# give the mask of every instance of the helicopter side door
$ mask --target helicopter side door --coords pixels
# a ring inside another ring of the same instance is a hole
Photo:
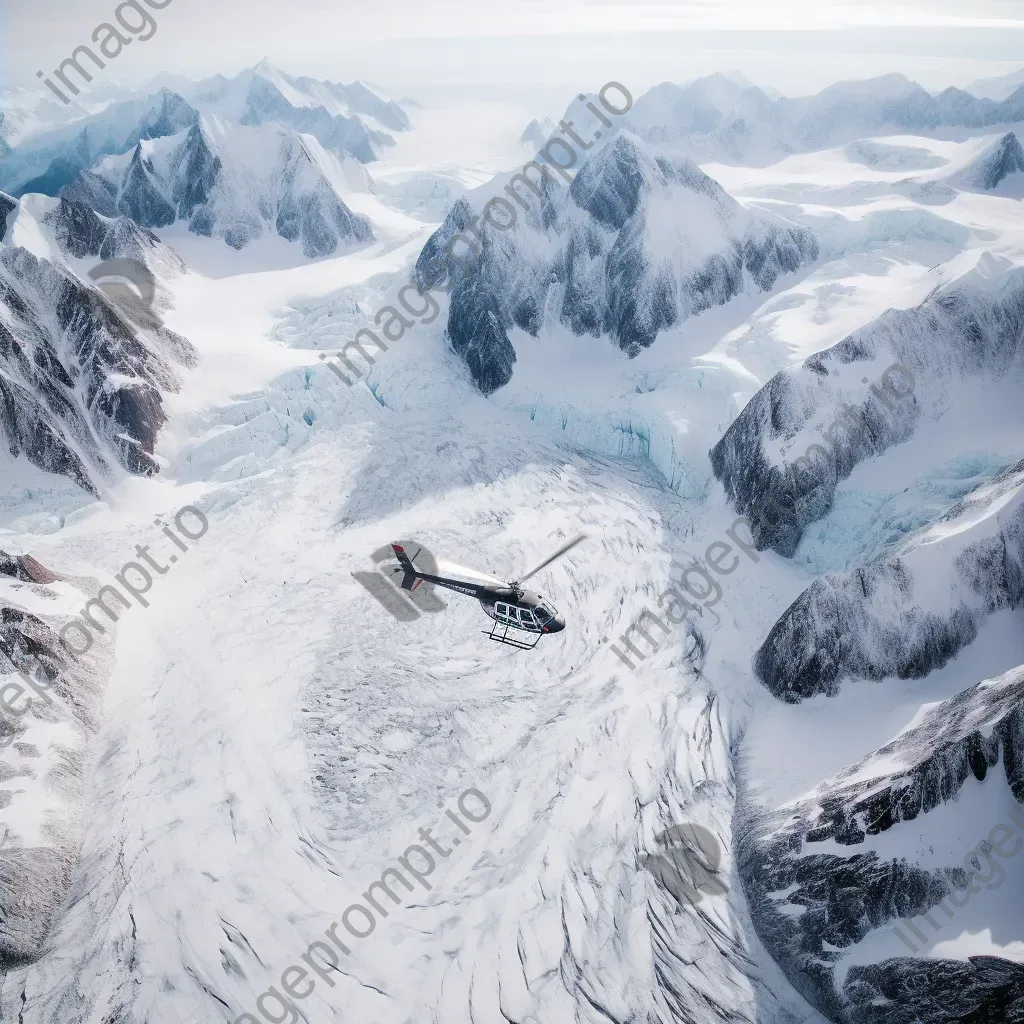
[[[540,632],[541,630],[530,609],[504,602],[495,602],[495,620],[505,625],[533,632]]]
[[[509,625],[518,628],[520,625],[518,617],[515,613],[515,606],[511,606],[507,603],[503,602],[496,602],[494,608],[496,620],[504,625]]]

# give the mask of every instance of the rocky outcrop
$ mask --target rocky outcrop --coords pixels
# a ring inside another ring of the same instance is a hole
[[[35,559],[28,555],[13,556],[0,549],[0,574],[22,582],[39,583],[49,583],[54,582],[59,578]]]
[[[849,572],[828,574],[815,580],[780,617],[754,656],[754,669],[761,682],[777,697],[792,704],[819,694],[834,695],[844,679],[919,678],[942,666],[976,638],[980,624],[994,611],[1024,606],[1024,460],[965,498],[930,528],[909,539],[897,553]]]
[[[1012,176],[1024,175],[1024,149],[1014,132],[1009,132],[994,140],[987,145],[967,164],[950,175],[947,180],[956,187],[981,191],[991,191],[996,189]]]
[[[982,853],[992,850],[986,835],[995,823],[979,815],[978,848],[961,850],[955,830],[923,867],[906,858],[906,851],[918,848],[930,814],[952,812],[946,805],[957,804],[959,816],[972,820],[960,796],[969,778],[990,787],[1008,787],[1014,801],[1024,802],[1024,668],[1018,668],[929,708],[916,724],[887,745],[818,786],[811,796],[782,807],[750,810],[738,832],[738,866],[757,933],[797,989],[826,1016],[840,1024],[934,1024],[1017,1021],[1024,1008],[1024,966],[998,956],[950,957],[935,953],[919,958],[900,922],[923,915],[937,931],[965,904],[955,894],[968,898],[995,875],[982,875]],[[1024,833],[1024,809],[1012,813]]]
[[[753,396],[710,453],[712,469],[738,510],[750,519],[757,548],[770,547],[787,558],[795,552],[806,526],[829,513],[837,486],[862,461],[910,438],[918,428],[923,414],[942,415],[965,377],[999,378],[1024,359],[1024,271],[985,253],[973,269],[938,289],[920,306],[907,310],[891,310],[828,349],[809,357],[800,366],[779,372]]]
[[[447,327],[455,351],[462,355],[481,390],[488,394],[511,380],[515,358],[508,332],[514,325],[537,337],[546,316],[578,334],[607,335],[630,357],[653,344],[659,333],[742,293],[769,290],[781,275],[799,270],[818,257],[818,244],[806,229],[746,212],[715,182],[688,160],[656,153],[625,132],[588,158],[568,188],[534,170],[534,188],[512,182],[502,195],[499,178],[482,195],[460,200],[421,252],[416,271],[421,282],[442,278],[453,280]],[[527,208],[517,210],[518,223],[509,230],[483,228],[479,256],[469,257],[457,234],[471,239],[483,205],[493,196],[507,196],[517,189]]]
[[[13,456],[23,455],[39,468],[66,476],[88,491],[97,494],[99,481],[111,479],[112,463],[131,473],[147,475],[157,472],[153,451],[157,433],[164,422],[163,393],[180,385],[174,365],[194,366],[197,354],[185,339],[159,326],[144,331],[128,323],[97,289],[88,287],[65,270],[18,247],[1,246],[0,251],[0,430]],[[67,224],[77,241],[94,247],[99,237],[92,222],[74,217]]]

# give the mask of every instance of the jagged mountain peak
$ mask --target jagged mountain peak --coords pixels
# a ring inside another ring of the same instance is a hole
[[[0,185],[16,197],[33,191],[56,197],[62,188],[72,183],[81,171],[86,170],[102,157],[125,153],[141,140],[173,135],[198,121],[199,112],[179,94],[163,86],[154,94],[113,104],[100,113],[28,139],[0,164]]]
[[[237,125],[213,115],[205,115],[179,135],[139,142],[131,154],[105,160],[94,171],[116,191],[116,210],[147,228],[161,228],[183,219],[192,233],[220,238],[238,250],[264,234],[275,233],[290,241],[301,241],[304,254],[311,258],[328,255],[343,247],[365,243],[374,237],[368,219],[352,213],[341,196],[346,192],[367,189],[368,177],[353,157],[338,158],[303,136],[278,124]]]
[[[510,381],[517,357],[507,332],[515,326],[537,337],[547,320],[570,328],[576,334],[607,335],[630,357],[652,345],[660,332],[748,290],[768,290],[781,274],[795,271],[817,258],[818,246],[810,232],[765,215],[749,213],[687,158],[662,152],[627,132],[620,132],[588,157],[567,189],[549,174],[537,188],[539,195],[515,232],[486,239],[473,276],[460,279],[445,248],[495,192],[495,181],[458,203],[421,252],[416,268],[422,276],[428,264],[446,263],[456,281],[449,309],[448,332],[456,351],[463,356],[480,388],[488,393]]]
[[[113,479],[112,463],[133,474],[150,475],[158,470],[153,454],[157,434],[165,419],[163,395],[181,385],[174,364],[193,367],[198,356],[187,340],[160,326],[129,324],[100,291],[82,282],[66,269],[19,246],[2,245],[0,251],[0,427],[12,456],[24,456],[40,469],[66,476],[91,493],[98,493],[100,482]]]
[[[569,189],[573,201],[606,227],[618,230],[633,216],[644,199],[666,191],[672,186],[679,186],[684,190],[710,198],[724,209],[735,210],[738,206],[718,183],[702,171],[687,157],[674,154],[659,155],[630,132],[621,131],[589,159],[577,174]]]
[[[1024,196],[1024,149],[1013,131],[973,139],[961,145],[959,157],[940,171],[921,176],[920,180],[926,182],[941,182],[963,191],[991,192],[995,191],[1017,197]]]
[[[288,74],[265,59],[232,77],[219,75],[195,84],[187,95],[205,116],[216,116],[231,122],[253,126],[274,123],[315,136],[324,147],[338,155],[349,154],[366,163],[374,161],[380,148],[395,144],[390,132],[409,130],[410,122],[400,106],[379,96],[359,81],[348,85]]]

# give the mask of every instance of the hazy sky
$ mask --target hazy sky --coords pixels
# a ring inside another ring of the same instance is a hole
[[[737,68],[755,80],[794,93],[811,91],[830,81],[899,69],[933,87],[1006,72],[1024,64],[1024,0],[865,0],[780,0],[642,0],[398,0],[167,0],[165,9],[149,11],[159,27],[148,41],[134,40],[95,79],[136,82],[165,70],[194,76],[235,71],[266,56],[286,70],[343,80],[363,78],[397,94],[512,85],[525,94],[566,93],[618,78],[637,90],[666,79],[680,81],[719,68]],[[99,23],[113,21],[117,0],[3,0],[3,85],[36,84],[36,70],[52,71],[78,44],[88,44]]]

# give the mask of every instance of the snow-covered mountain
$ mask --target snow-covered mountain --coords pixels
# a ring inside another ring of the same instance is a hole
[[[979,191],[993,191],[997,189],[1019,197],[1024,196],[1024,149],[1014,132],[1010,132],[990,139],[983,139],[976,146],[976,152],[970,154],[960,165],[950,168],[943,178],[951,185],[959,189]]]
[[[75,182],[68,194],[89,201],[111,196],[102,206],[129,217],[145,228],[161,228],[183,219],[196,235],[219,238],[237,250],[269,232],[300,244],[306,257],[321,257],[374,239],[369,219],[351,212],[341,194],[370,187],[365,171],[352,157],[338,158],[325,150],[312,138],[272,124],[249,128],[206,117],[183,133],[138,143],[130,154],[106,158]]]
[[[990,627],[1002,615],[1019,640],[1024,594],[1024,459],[975,490],[932,525],[909,537],[889,554],[852,571],[820,577],[785,611],[754,656],[754,672],[771,694],[791,705],[817,699],[822,716],[845,716],[855,736],[859,725],[849,703],[831,710],[841,691],[879,685],[898,690],[905,680],[934,678],[945,668],[956,695],[929,702],[895,738],[816,784],[809,794],[777,805],[755,789],[744,807],[738,852],[739,868],[757,933],[798,990],[834,1022],[861,1024],[886,1019],[938,1022],[983,1020],[1012,1021],[1024,990],[1024,968],[1019,961],[1019,880],[993,898],[1008,876],[999,861],[1015,853],[999,840],[1024,830],[1024,665],[970,686],[957,665],[971,644],[1004,646],[994,659],[1013,653]],[[957,940],[966,931],[979,933],[976,942]]]
[[[61,188],[106,154],[123,154],[143,139],[152,139],[175,134],[198,122],[199,113],[180,96],[163,88],[158,93],[115,103],[98,113],[32,136],[0,160],[0,188],[15,197],[33,191],[56,197]]]
[[[621,119],[622,124],[641,137],[659,143],[669,142],[681,145],[695,160],[754,165],[769,164],[788,154],[825,149],[864,138],[908,133],[926,134],[945,128],[983,128],[1024,122],[1024,85],[1017,88],[1003,100],[980,98],[952,86],[935,96],[902,75],[891,74],[863,81],[837,83],[810,97],[773,99],[756,86],[744,86],[719,73],[684,86],[665,83],[646,92]]]
[[[409,117],[398,103],[382,98],[358,81],[348,85],[288,75],[264,61],[232,78],[217,76],[185,89],[184,94],[202,114],[244,125],[278,124],[313,136],[327,149],[340,157],[349,154],[366,163],[376,160],[379,149],[394,145],[393,133],[410,129]]]
[[[0,160],[15,147],[30,136],[97,112],[96,107],[103,108],[107,103],[91,104],[95,109],[90,109],[77,99],[70,97],[71,103],[64,104],[45,88],[35,90],[17,89],[4,90],[0,103]]]
[[[483,391],[488,394],[510,381],[516,357],[508,332],[517,327],[536,337],[546,324],[561,323],[578,335],[608,336],[630,357],[653,344],[659,332],[745,292],[769,291],[781,275],[794,272],[816,260],[819,247],[811,233],[778,217],[746,210],[688,159],[658,152],[624,131],[588,158],[568,187],[549,175],[542,179],[537,199],[520,183],[529,207],[510,231],[484,230],[481,252],[470,273],[461,273],[446,249],[453,236],[472,231],[471,221],[510,178],[498,179],[461,199],[421,252],[416,269],[423,281],[431,269],[444,266],[447,277],[454,280],[447,320],[448,336]]]
[[[1024,82],[1024,68],[1017,71],[1004,75],[982,78],[974,81],[966,86],[966,91],[978,96],[998,100],[1004,100],[1015,92]]]
[[[754,656],[753,665],[758,678],[778,698],[793,703],[819,694],[834,695],[844,679],[920,678],[941,667],[977,638],[984,619],[998,611],[1024,607],[1024,459],[973,492],[928,529],[914,535],[882,557],[852,571],[818,577],[782,615]]]
[[[67,477],[92,494],[116,480],[119,472],[150,475],[159,469],[153,455],[157,434],[165,421],[164,396],[181,386],[179,367],[193,366],[198,355],[186,339],[160,326],[131,324],[98,289],[86,285],[72,270],[67,260],[128,258],[141,261],[163,279],[183,269],[182,262],[152,235],[127,218],[107,219],[78,203],[32,195],[17,201],[0,193],[0,213],[6,214],[7,230],[0,248],[0,396],[3,400],[0,430],[12,457],[23,455],[37,467]]]
[[[771,547],[783,555],[793,555],[807,525],[829,514],[837,486],[859,463],[905,441],[957,408],[978,401],[964,381],[994,381],[1019,370],[1024,360],[1024,270],[1004,258],[977,252],[945,271],[951,279],[939,284],[923,303],[909,310],[892,310],[790,370],[779,372],[750,400],[710,453],[711,463],[729,498],[751,519],[758,547]],[[997,431],[1016,410],[982,402],[973,414],[989,418]]]
[[[1021,885],[1017,878],[997,895],[1009,873],[1019,873],[1019,865],[1000,861],[1020,848],[1024,822],[1024,666],[996,678],[976,683],[950,699],[929,705],[913,725],[889,743],[823,781],[805,798],[749,815],[742,833],[738,864],[758,933],[799,991],[831,1020],[845,1024],[875,1024],[880,1021],[962,1022],[1015,1020],[1024,1006],[1024,966],[1006,944],[1018,932]],[[978,929],[979,943],[957,949],[955,935]]]
[[[379,124],[319,83],[264,69],[203,85],[201,102],[179,77],[164,82],[199,118],[89,163],[54,197],[0,197],[0,429],[15,454],[0,467],[0,1016],[24,1024],[197,1024],[212,1020],[578,1024],[1019,1024],[1024,956],[1020,862],[1002,864],[1000,823],[1024,822],[1024,415],[1024,249],[1013,131],[990,125],[889,130],[933,109],[902,79],[833,87],[799,131],[777,119],[787,103],[730,74],[636,97],[645,125],[597,138],[583,98],[567,114],[590,147],[566,178],[501,175],[479,188],[499,149],[465,129],[466,104],[424,114],[467,137],[458,158],[426,136],[384,165],[374,195],[364,166],[284,122],[303,110]],[[479,604],[451,592],[442,602],[394,587],[389,542],[401,538],[494,580],[522,574],[581,531],[589,539],[532,576],[568,623],[529,652],[492,643]],[[130,326],[87,281],[96,259],[138,258],[160,278],[167,331]],[[830,145],[764,166],[697,167],[689,147],[742,105],[751,153]],[[46,662],[63,628],[89,612],[104,628],[84,664]],[[22,670],[41,672],[70,707],[7,715]],[[151,588],[113,621],[94,594],[141,569]],[[472,786],[489,806],[466,832],[446,814]],[[505,197],[518,222],[503,232],[479,217],[491,197]],[[364,325],[388,341],[371,359],[344,348]],[[376,245],[341,229],[349,208],[372,217]],[[326,363],[336,350],[363,366],[346,387]],[[406,875],[428,856],[430,887],[404,886]],[[698,852],[665,841],[698,830],[707,842]],[[284,993],[302,962],[314,990]],[[501,141],[502,160],[519,149],[517,126]]]

